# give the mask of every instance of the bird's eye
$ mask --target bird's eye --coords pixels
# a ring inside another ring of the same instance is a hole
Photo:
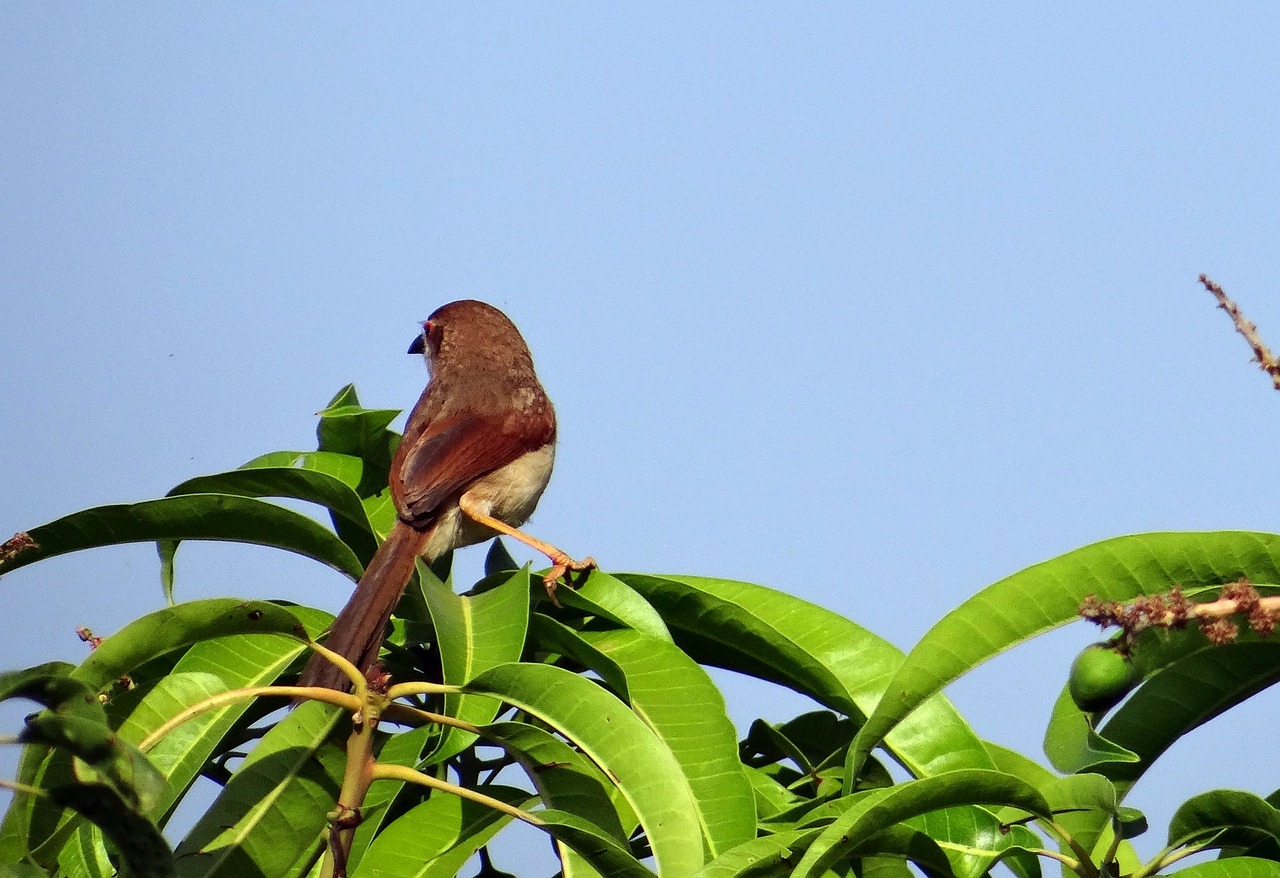
[[[423,325],[423,334],[428,338],[432,338],[436,335],[438,330],[435,322],[428,320]]]

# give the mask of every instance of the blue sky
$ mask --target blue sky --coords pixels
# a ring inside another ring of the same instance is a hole
[[[370,406],[408,408],[426,379],[421,363],[403,354],[421,319],[446,300],[479,297],[504,308],[523,330],[560,416],[558,470],[530,530],[609,569],[730,576],[785,589],[847,615],[904,648],[970,593],[1027,565],[1108,536],[1153,530],[1276,529],[1274,447],[1280,401],[1195,276],[1215,276],[1280,347],[1280,54],[1280,9],[1270,4],[964,4],[906,9],[885,5],[579,4],[221,6],[10,4],[0,7],[0,376],[0,525],[7,534],[92,505],[152,498],[190,476],[231,468],[267,450],[311,447],[315,412],[348,381]],[[106,632],[162,603],[153,550],[137,545],[60,558],[6,577],[0,587],[14,629],[0,646],[0,667],[81,656],[74,625]],[[981,735],[1036,755],[1050,704],[1075,652],[1096,636],[1081,624],[988,665],[949,690]],[[1280,785],[1275,770],[1242,757],[1276,714],[1275,694],[1266,693],[1178,745],[1130,799],[1153,818],[1144,848],[1157,848],[1173,805],[1211,783],[1268,793]],[[285,597],[337,609],[348,584],[315,564],[264,550],[187,544],[179,555],[179,596]],[[785,718],[806,704],[729,681],[735,719]],[[461,557],[462,571],[480,569],[479,548]]]

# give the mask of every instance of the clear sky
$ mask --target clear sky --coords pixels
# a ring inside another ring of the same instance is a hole
[[[557,471],[530,530],[611,570],[708,574],[757,581],[826,605],[908,649],[938,617],[980,588],[1030,564],[1108,536],[1154,530],[1277,529],[1275,456],[1280,400],[1195,277],[1203,270],[1221,282],[1280,347],[1280,8],[1274,4],[803,4],[129,5],[7,3],[0,7],[0,522],[3,536],[85,507],[158,497],[186,477],[232,468],[266,450],[313,447],[314,413],[348,381],[371,407],[409,407],[426,379],[421,362],[403,354],[421,319],[448,299],[480,297],[506,310],[524,332],[561,419]],[[82,656],[75,625],[105,633],[162,604],[154,549],[140,544],[51,560],[0,580],[7,624],[0,667]],[[1213,784],[1269,793],[1280,785],[1274,762],[1246,759],[1278,710],[1267,692],[1176,746],[1129,798],[1152,818],[1140,848],[1158,849],[1173,805]],[[1097,635],[1081,623],[981,669],[948,690],[981,735],[1033,754],[1072,655]],[[271,550],[186,544],[178,555],[178,596],[283,597],[337,609],[349,584],[321,566]],[[728,681],[735,720],[786,718],[807,704]],[[478,571],[483,549],[462,553],[463,571]]]

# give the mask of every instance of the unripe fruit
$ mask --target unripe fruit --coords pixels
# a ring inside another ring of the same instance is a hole
[[[1068,690],[1077,707],[1086,712],[1105,711],[1120,702],[1140,681],[1139,671],[1128,658],[1106,644],[1093,644],[1079,654],[1071,667],[1068,683]]]

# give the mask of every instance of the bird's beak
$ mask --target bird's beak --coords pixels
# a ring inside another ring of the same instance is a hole
[[[407,353],[412,354],[424,354],[424,343],[425,333],[420,333],[413,341],[408,349]]]

